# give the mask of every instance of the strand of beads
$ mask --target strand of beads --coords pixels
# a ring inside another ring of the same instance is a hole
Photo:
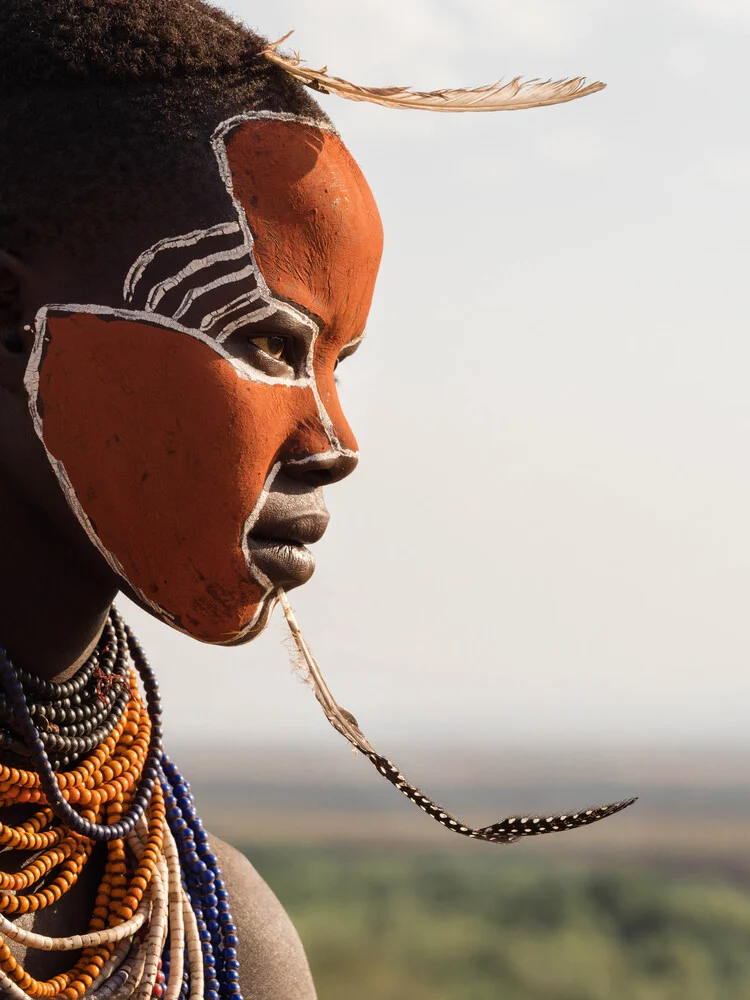
[[[58,684],[37,678],[22,670],[15,670],[23,689],[28,709],[56,771],[73,766],[76,759],[90,752],[111,734],[125,709],[129,696],[128,684],[129,668],[126,643],[120,640],[111,621],[107,623],[98,644],[86,664],[72,680]],[[4,693],[0,692],[0,746],[23,756],[29,754],[20,734],[16,729],[14,717]]]
[[[147,891],[153,885],[157,866],[163,862],[163,838],[166,825],[161,787],[156,787],[150,804],[147,823],[143,821],[146,836],[142,850],[138,852],[134,875],[128,880],[122,841],[111,841],[108,847],[108,858],[103,880],[98,893],[89,934],[63,939],[40,939],[29,936],[9,922],[1,924],[6,936],[33,947],[69,951],[84,949],[82,956],[70,972],[44,983],[36,982],[15,963],[4,945],[0,945],[0,970],[29,996],[42,997],[61,994],[72,999],[81,996],[96,980],[111,957],[114,943],[127,934],[135,934],[147,916],[142,905]],[[12,893],[0,893],[0,907],[12,912],[51,905],[74,883],[77,872],[51,896],[48,890],[58,885],[61,876],[34,896],[18,896]],[[83,813],[90,822],[102,822],[105,807],[110,821],[116,821],[134,793],[132,786],[124,790],[121,801],[104,802],[106,794],[95,798],[95,809],[84,809]],[[138,737],[138,728],[133,724],[120,726],[120,737],[109,760],[114,764],[131,750]],[[141,748],[140,759],[144,760],[150,724],[143,708],[134,697],[128,716],[145,716],[146,732],[140,736]],[[101,776],[88,760],[79,770],[90,784],[96,785]],[[34,784],[37,777],[26,772],[16,772],[23,790]],[[84,864],[94,844],[73,833],[80,843]],[[94,758],[93,765],[107,759],[107,753],[100,751]],[[71,775],[58,775],[59,780],[71,783]],[[29,907],[25,900],[37,899],[36,904]],[[39,820],[26,824],[40,826]],[[15,830],[14,841],[21,834]]]
[[[165,756],[162,763],[167,819],[178,848],[183,875],[197,921],[203,956],[205,987],[204,1000],[240,1000],[239,974],[240,968],[237,954],[238,940],[236,927],[231,916],[227,892],[216,857],[210,848],[208,836],[197,814],[189,786],[173,763]]]
[[[0,807],[38,802],[39,810],[17,826],[0,824],[0,847],[40,852],[17,872],[0,875],[0,992],[16,1000],[43,998],[106,1000],[241,1000],[236,932],[220,870],[197,813],[187,783],[162,753],[160,705],[157,682],[140,645],[114,609],[97,648],[74,679],[58,686],[15,668],[0,649],[0,749],[12,745],[33,765],[29,770],[0,765]],[[54,905],[76,881],[98,841],[106,846],[106,862],[87,933],[55,939],[18,928],[5,914],[14,915]],[[4,939],[45,951],[81,952],[73,968],[46,981],[36,981],[14,960]],[[144,706],[129,659],[134,663],[147,696]]]
[[[29,750],[29,755],[45,798],[59,819],[73,831],[93,841],[102,842],[123,838],[130,833],[147,808],[155,785],[158,779],[162,747],[161,708],[157,681],[140,647],[136,643],[131,652],[145,689],[151,732],[145,764],[142,769],[140,785],[127,814],[118,822],[108,825],[86,819],[72,808],[73,796],[64,794],[64,788],[59,783],[39,732],[31,718],[21,682],[13,665],[4,652],[0,649],[0,680],[18,728]],[[124,631],[124,623],[113,608],[111,618],[115,631]],[[85,804],[86,796],[79,796],[77,801]]]
[[[72,805],[98,806],[119,800],[132,789],[142,776],[152,740],[152,729],[149,717],[137,694],[136,681],[134,676],[131,680],[131,699],[126,712],[111,736],[87,758],[70,772],[43,774],[0,765],[0,804],[36,802],[48,803],[47,786],[50,782],[54,784],[56,800],[62,800],[66,810],[60,810],[52,803],[53,811],[62,819],[72,815],[76,821],[66,825],[83,837],[87,828],[81,816],[72,809]],[[118,832],[125,834],[122,822],[105,825],[110,832],[106,840],[115,839]]]
[[[25,997],[80,997],[98,981],[105,982],[118,973],[116,968],[104,981],[101,970],[111,967],[117,941],[128,945],[117,950],[117,965],[131,961],[131,981],[140,961],[134,953],[139,934],[159,898],[165,897],[157,867],[163,863],[164,807],[161,786],[155,782],[147,807],[148,822],[144,819],[145,842],[135,858],[133,877],[127,877],[128,867],[122,837],[109,839],[107,860],[88,934],[55,940],[25,932],[0,914],[0,934],[25,945],[45,950],[84,951],[72,970],[45,982],[36,981],[15,962],[4,942],[0,940],[0,988],[10,984]],[[56,816],[47,803],[42,776],[31,771],[0,766],[0,806],[37,801],[45,806],[19,827],[0,827],[0,842],[18,849],[41,849],[43,853],[18,873],[0,878],[0,912],[17,913],[53,905],[74,883],[93,850],[93,840],[64,825],[55,826]],[[134,675],[128,678],[126,710],[104,742],[73,771],[52,776],[62,795],[82,810],[75,817],[89,825],[122,829],[122,811],[132,812],[133,801],[143,791],[143,774],[153,742],[151,721],[139,697]],[[127,641],[122,624],[112,620],[108,642],[114,637],[120,662],[127,662]],[[150,954],[161,952],[166,934],[166,920],[162,916],[158,939],[152,934]],[[5,691],[14,707],[21,701],[17,690],[7,684],[9,673],[5,671]],[[17,891],[33,887],[54,872],[56,878],[35,892],[19,895]],[[151,976],[153,961],[148,966],[144,957],[143,969]],[[24,721],[24,712],[14,712],[14,721]]]

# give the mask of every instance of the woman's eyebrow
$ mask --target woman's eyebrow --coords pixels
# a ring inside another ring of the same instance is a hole
[[[297,314],[293,304],[285,309],[280,303],[263,304],[264,300],[258,299],[261,303],[260,310],[252,306],[256,303],[250,303],[250,310],[243,310],[240,299],[228,316],[224,317],[225,322],[214,327],[216,339],[220,344],[240,330],[246,336],[289,336],[298,338],[309,344],[318,325],[304,315]],[[257,315],[262,309],[262,315]]]
[[[311,332],[310,322],[305,320],[289,311],[283,310],[279,310],[261,322],[265,323],[283,332],[309,339]],[[295,309],[300,308],[295,306]]]
[[[360,335],[344,345],[339,353],[339,361],[349,357],[355,353],[360,347],[367,334],[366,328]]]

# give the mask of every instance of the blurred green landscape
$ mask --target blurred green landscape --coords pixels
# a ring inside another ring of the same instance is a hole
[[[463,821],[484,824],[512,814],[563,812],[639,794],[641,799],[624,813],[582,830],[535,838],[504,848],[458,838],[429,820],[376,774],[369,764],[331,744],[330,748],[259,747],[181,757],[207,827],[244,851],[286,907],[301,934],[323,1000],[750,1000],[750,748],[663,747],[592,748],[404,746],[393,753],[406,774]]]
[[[510,861],[508,853],[466,856],[381,851],[347,852],[289,846],[281,849],[246,846],[245,850],[287,908],[305,944],[321,1000],[501,1000],[746,1000],[750,995],[750,890],[727,877],[649,870],[588,869]]]

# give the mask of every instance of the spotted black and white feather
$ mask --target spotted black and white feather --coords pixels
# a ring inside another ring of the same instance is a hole
[[[375,766],[378,772],[430,817],[450,831],[477,840],[498,844],[511,844],[523,838],[574,829],[589,825],[623,810],[635,802],[634,798],[564,814],[513,816],[481,828],[474,828],[462,823],[409,782],[392,762],[375,751],[360,729],[356,719],[352,714],[338,705],[323,678],[320,669],[303,636],[284,591],[279,587],[277,594],[296,646],[302,658],[305,671],[317,698],[330,724]]]
[[[621,811],[635,802],[635,798],[565,814],[542,816],[519,815],[507,818],[485,827],[477,829],[465,825],[448,813],[420,790],[409,783],[407,778],[389,760],[374,752],[364,754],[383,776],[411,801],[437,822],[453,832],[474,839],[500,844],[511,844],[522,838],[532,836],[574,829],[591,824]]]

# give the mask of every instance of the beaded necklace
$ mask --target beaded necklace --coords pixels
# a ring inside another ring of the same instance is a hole
[[[0,824],[0,847],[34,853],[17,873],[0,873],[0,992],[16,1000],[41,997],[154,1000],[240,1000],[238,941],[218,863],[194,806],[190,788],[162,750],[161,711],[158,684],[139,643],[113,607],[97,648],[72,680],[58,685],[16,668],[0,647],[0,746],[28,761],[28,769],[0,765],[0,807],[31,803],[40,807],[29,819],[15,826]],[[18,927],[8,917],[51,907],[75,884],[97,844],[107,845],[105,866],[86,934],[53,939]],[[45,981],[34,980],[13,957],[5,941],[44,951],[81,952],[68,971]],[[145,693],[145,705],[137,687],[139,676]]]
[[[108,621],[96,648],[87,662],[70,681],[58,684],[46,681],[16,667],[16,675],[21,684],[30,714],[55,770],[71,768],[77,759],[95,749],[110,735],[124,710],[130,695],[129,675],[130,671],[127,658],[121,655],[121,646],[112,622]],[[21,756],[28,756],[29,752],[16,725],[5,693],[0,692],[0,748],[7,749]]]

